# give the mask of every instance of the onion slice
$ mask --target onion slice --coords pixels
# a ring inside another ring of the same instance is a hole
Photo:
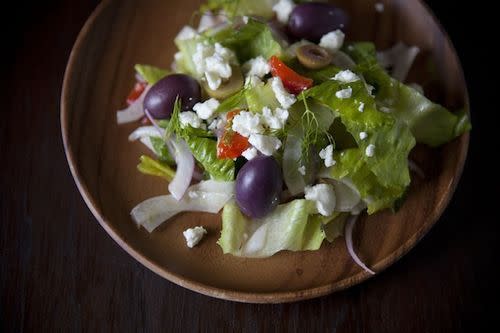
[[[192,211],[214,213],[219,212],[224,206],[234,195],[234,182],[220,182],[212,180],[207,180],[194,185],[189,188],[189,195],[185,196],[182,200],[178,201],[171,195],[164,195],[151,198],[144,201],[133,208],[130,214],[136,224],[143,227],[149,232],[151,232],[165,221],[179,213],[186,211]]]
[[[409,169],[417,174],[420,178],[425,179],[425,174],[421,168],[413,161],[409,159],[408,160],[408,165]]]
[[[375,272],[368,268],[361,260],[356,254],[354,250],[352,238],[353,229],[358,218],[358,215],[352,215],[354,216],[350,216],[346,224],[345,229],[345,236],[346,246],[349,254],[356,264],[360,266],[363,270],[372,275],[375,275]]]
[[[144,98],[151,86],[149,84],[144,90],[140,96],[131,104],[126,108],[118,111],[116,115],[117,117],[117,123],[120,124],[128,123],[136,121],[140,119],[144,116],[143,104]]]
[[[166,142],[171,154],[175,159],[177,167],[175,176],[168,186],[168,189],[172,196],[177,200],[181,200],[190,184],[193,176],[194,168],[194,158],[185,141],[179,138],[175,138],[166,140]]]

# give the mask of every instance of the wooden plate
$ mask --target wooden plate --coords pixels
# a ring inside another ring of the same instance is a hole
[[[131,208],[146,198],[166,193],[166,184],[136,171],[139,156],[146,152],[140,143],[128,143],[127,136],[138,124],[117,126],[114,112],[124,106],[124,100],[134,81],[133,64],[146,63],[169,68],[175,50],[173,39],[182,26],[189,23],[192,14],[199,6],[199,1],[133,0],[112,0],[102,2],[84,26],[71,53],[64,80],[61,104],[62,135],[71,172],[86,203],[99,222],[115,241],[137,260],[161,276],[179,285],[210,296],[237,301],[263,303],[286,302],[316,297],[357,284],[370,277],[355,265],[348,255],[342,238],[333,244],[324,244],[319,251],[298,253],[284,252],[267,259],[242,259],[223,254],[216,244],[220,229],[220,216],[194,213],[185,213],[163,225],[151,234],[135,226],[129,215]],[[339,4],[352,15],[352,23],[347,35],[350,40],[374,40],[380,49],[399,41],[420,46],[422,52],[411,74],[411,80],[424,85],[427,95],[451,108],[469,106],[466,86],[458,58],[449,39],[434,17],[419,0],[385,1],[385,12],[377,13],[374,8],[375,1],[361,0],[338,0]],[[442,147],[434,150],[419,146],[412,155],[425,171],[426,179],[414,177],[407,201],[397,215],[386,212],[362,220],[356,225],[354,241],[360,256],[378,273],[397,260],[417,243],[437,220],[447,205],[458,182],[466,156],[469,136],[465,135]],[[198,225],[208,226],[209,234],[197,248],[187,249],[182,234],[183,229]]]

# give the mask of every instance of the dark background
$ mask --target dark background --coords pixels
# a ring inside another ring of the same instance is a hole
[[[496,332],[499,289],[496,267],[499,262],[498,203],[498,164],[495,160],[500,148],[495,139],[499,132],[495,127],[499,87],[494,72],[499,60],[493,45],[499,42],[495,21],[489,18],[487,2],[427,1],[448,31],[462,60],[471,96],[473,130],[468,159],[461,182],[449,207],[433,229],[408,255],[378,276],[348,290],[314,300],[282,305],[248,305],[213,299],[181,288],[150,272],[122,250],[100,227],[85,205],[71,177],[62,146],[59,123],[59,100],[64,70],[72,46],[81,27],[99,1],[95,0],[65,1],[30,1],[12,4],[2,12],[1,26],[0,135],[0,332],[46,331],[50,332],[97,331],[203,331],[216,328],[220,331],[257,331],[266,330],[350,332],[451,332],[474,331],[489,327]]]

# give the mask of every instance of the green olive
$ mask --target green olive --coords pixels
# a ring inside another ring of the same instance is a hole
[[[325,49],[317,45],[313,44],[308,44],[302,46],[298,48],[296,52],[298,59],[302,65],[310,69],[320,69],[325,67],[331,63],[332,59],[332,55]]]
[[[220,87],[216,90],[210,89],[206,81],[202,81],[202,85],[207,94],[211,97],[218,99],[223,99],[228,97],[239,91],[244,85],[244,81],[242,73],[239,66],[232,66],[232,75],[229,80],[222,83]]]

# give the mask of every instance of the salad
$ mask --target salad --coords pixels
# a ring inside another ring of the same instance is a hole
[[[470,130],[470,122],[466,111],[452,112],[426,98],[418,85],[403,83],[419,49],[400,43],[388,50],[379,53],[371,42],[346,42],[344,32],[350,23],[348,14],[334,4],[285,0],[210,0],[200,10],[199,27],[186,26],[181,29],[174,41],[178,49],[171,70],[147,65],[136,65],[136,83],[127,99],[128,107],[116,113],[118,124],[137,122],[138,128],[130,134],[129,141],[139,140],[152,152],[152,156],[142,155],[137,168],[141,173],[158,177],[158,182],[164,182],[169,194],[148,199],[132,209],[131,215],[136,224],[151,232],[176,214],[186,211],[222,213],[221,235],[217,243],[225,254],[243,257],[268,257],[282,250],[296,251],[317,250],[323,244],[344,235],[350,255],[366,271],[373,273],[356,255],[352,245],[352,232],[357,216],[365,212],[372,214],[385,209],[396,209],[402,204],[410,183],[410,168],[418,174],[422,171],[407,157],[417,143],[436,148]],[[196,246],[206,232],[202,225],[184,231],[188,247]]]

